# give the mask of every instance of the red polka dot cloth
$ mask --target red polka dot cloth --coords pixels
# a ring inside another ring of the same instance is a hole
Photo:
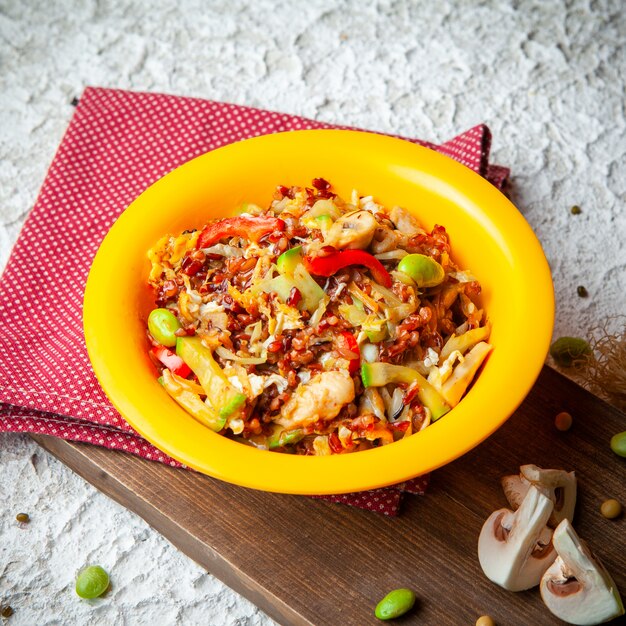
[[[328,128],[332,125],[290,115],[200,99],[88,87],[81,97],[73,117],[48,172],[36,202],[23,227],[0,282],[0,324],[3,332],[0,347],[0,430],[45,434],[128,452],[177,467],[181,465],[141,438],[112,407],[91,370],[82,332],[82,304],[84,287],[90,264],[104,236],[121,212],[149,185],[184,162],[206,152],[249,137],[290,130]],[[456,159],[501,188],[507,179],[509,169],[488,163],[491,136],[487,126],[480,125],[439,146],[421,140],[409,139]],[[393,516],[398,513],[403,492],[423,494],[428,480],[424,477],[397,486],[361,493],[326,498]]]

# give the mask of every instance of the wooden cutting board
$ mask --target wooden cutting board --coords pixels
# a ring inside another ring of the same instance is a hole
[[[426,497],[407,496],[400,517],[393,518],[306,497],[270,494],[233,486],[190,471],[174,469],[126,454],[47,437],[34,437],[41,445],[106,494],[138,514],[185,553],[282,624],[353,625],[381,624],[372,614],[377,601],[390,590],[402,586],[413,588],[419,598],[413,611],[398,622],[423,625],[474,624],[478,616],[489,613],[500,626],[562,624],[546,610],[536,589],[520,593],[506,592],[484,578],[475,553],[481,525],[492,511],[507,505],[499,484],[500,476],[517,472],[521,463],[575,470],[579,483],[575,527],[603,561],[626,597],[626,519],[606,520],[599,513],[600,502],[611,496],[626,504],[626,461],[611,452],[608,441],[614,433],[626,430],[626,416],[546,366],[525,402],[502,428],[476,449],[434,473]],[[574,425],[568,433],[557,432],[552,419],[561,409],[573,413]]]

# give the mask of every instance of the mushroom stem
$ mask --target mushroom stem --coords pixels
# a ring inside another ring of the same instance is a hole
[[[566,622],[583,626],[589,626],[602,623],[624,614],[625,610],[619,593],[611,577],[598,558],[593,555],[585,542],[580,539],[566,518],[558,525],[553,535],[553,541],[558,557],[542,577],[540,590],[543,601],[553,614]]]

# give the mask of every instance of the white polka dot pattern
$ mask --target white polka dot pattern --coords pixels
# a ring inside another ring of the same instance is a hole
[[[0,430],[41,433],[126,451],[175,466],[181,466],[140,438],[109,403],[91,370],[82,333],[82,298],[89,267],[102,239],[117,217],[146,187],[187,160],[224,145],[253,136],[289,130],[335,127],[324,123],[275,112],[198,99],[88,87],[83,94],[76,111],[50,167],[40,193],[16,243],[0,283],[0,324],[3,330],[0,345]],[[488,128],[481,124],[439,147],[421,140],[410,140],[452,157],[501,187],[508,176],[508,169],[487,163],[491,138]],[[426,488],[423,478],[395,488],[328,498],[388,514],[397,514],[402,489],[419,494]]]

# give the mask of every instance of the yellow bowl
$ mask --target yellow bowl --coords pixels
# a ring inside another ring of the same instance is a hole
[[[127,208],[106,236],[94,260],[87,282],[84,305],[84,324],[87,347],[94,370],[106,394],[121,414],[140,434],[170,456],[203,473],[239,485],[269,491],[303,494],[335,494],[387,486],[420,475],[450,462],[481,442],[506,421],[530,390],[539,373],[548,349],[554,317],[554,296],[549,268],[537,238],[520,213],[499,191],[475,173],[447,157],[405,141],[369,133],[333,130],[311,130],[267,135],[224,147],[189,161],[151,186]],[[450,413],[420,433],[390,445],[353,454],[313,457],[266,452],[234,442],[203,427],[170,399],[157,382],[156,370],[149,360],[145,330],[147,314],[154,305],[146,282],[149,266],[145,252],[164,234],[200,227],[210,219],[227,215],[244,200],[268,206],[276,185],[308,185],[315,176],[329,180],[340,195],[348,198],[352,189],[373,196],[386,206],[400,205],[415,213],[428,230],[438,223],[445,226],[451,238],[453,257],[461,267],[470,269],[482,285],[483,304],[493,325],[491,340],[493,352],[466,397]]]

